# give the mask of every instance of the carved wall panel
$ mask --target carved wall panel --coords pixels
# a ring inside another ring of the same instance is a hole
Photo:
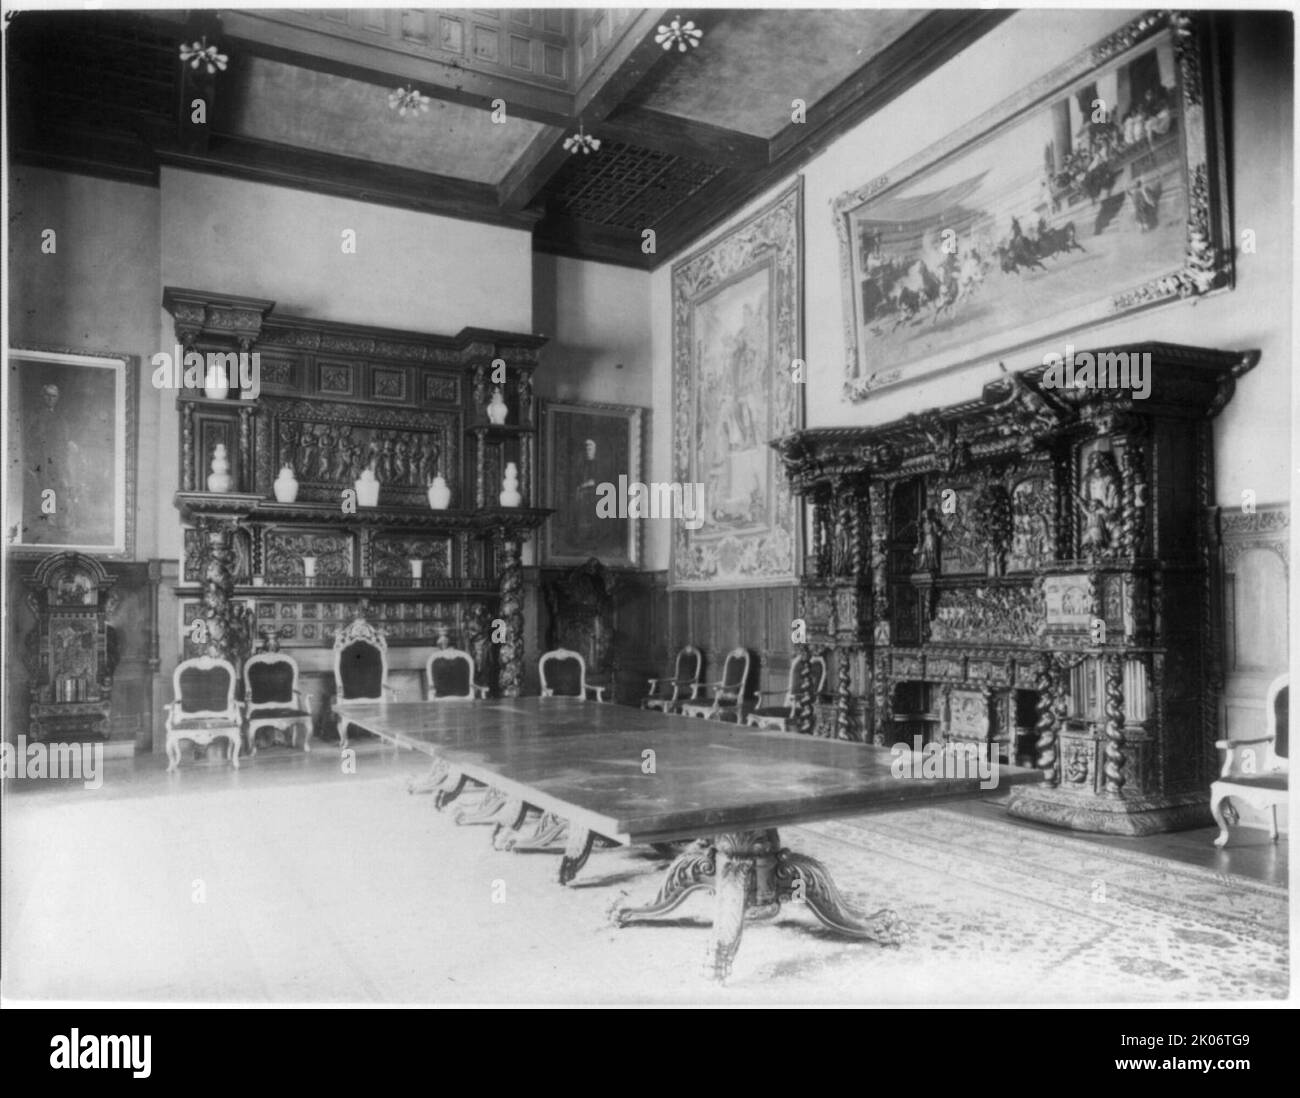
[[[954,641],[974,641],[1020,643],[1032,643],[1041,632],[1042,614],[1038,600],[1028,587],[978,587],[940,591],[937,596],[937,610],[930,627],[931,639],[937,642]]]
[[[452,549],[452,539],[448,537],[427,537],[378,534],[372,542],[373,562],[373,572],[376,577],[399,579],[411,577],[410,560],[415,559],[424,561],[423,576],[427,578],[443,578],[451,575]]]
[[[342,579],[356,574],[354,543],[351,535],[343,532],[326,530],[308,531],[289,528],[266,530],[263,539],[264,570],[268,583],[301,583],[305,578],[303,556],[316,557],[316,576],[323,579]]]

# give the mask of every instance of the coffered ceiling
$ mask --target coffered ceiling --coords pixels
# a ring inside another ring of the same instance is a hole
[[[1008,11],[964,10],[388,9],[18,13],[6,35],[12,158],[146,181],[168,164],[529,229],[539,250],[653,268],[1000,22]],[[672,19],[691,20],[704,33],[697,48],[666,51],[655,41],[656,29]],[[193,70],[179,60],[179,45],[204,38],[229,58],[225,71]],[[388,97],[397,88],[412,88],[428,98],[426,109],[398,114]],[[580,128],[602,142],[597,151],[570,153],[563,142]],[[189,107],[198,96],[208,105],[206,122],[194,124]],[[655,252],[642,251],[644,229],[656,230]],[[804,102],[804,121],[793,120],[795,99]]]

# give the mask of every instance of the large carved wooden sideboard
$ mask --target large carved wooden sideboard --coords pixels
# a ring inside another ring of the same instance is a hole
[[[1208,822],[1208,788],[1214,770],[1220,669],[1215,528],[1205,519],[1213,494],[1212,421],[1259,355],[1151,343],[1092,352],[1151,354],[1149,397],[1125,388],[1047,388],[1044,367],[1008,375],[985,387],[980,398],[872,427],[810,429],[774,442],[809,510],[810,541],[798,612],[808,628],[808,646],[833,658],[837,733],[877,742],[974,742],[1006,759],[1040,766],[1046,781],[1013,792],[1009,810],[1017,816],[1089,830],[1139,835]]]
[[[335,633],[360,614],[384,629],[392,648],[430,646],[441,638],[477,654],[479,675],[507,696],[520,693],[524,647],[522,545],[550,512],[530,506],[537,431],[531,378],[543,338],[467,328],[453,338],[276,315],[273,302],[169,287],[163,296],[183,351],[258,353],[260,391],[209,399],[202,390],[184,389],[177,396],[180,424],[179,490],[174,501],[186,526],[179,596],[182,657],[207,653],[239,661],[261,639],[291,650],[305,669],[324,670]],[[510,463],[517,469],[519,505],[501,505],[503,475]],[[356,482],[367,469],[380,482],[378,505],[366,506]],[[446,509],[432,509],[428,483],[440,476],[452,493]],[[491,423],[485,409],[498,387],[508,408],[504,423]],[[275,486],[287,466],[297,484],[296,500],[280,501]],[[219,446],[228,467],[229,483],[211,478]]]

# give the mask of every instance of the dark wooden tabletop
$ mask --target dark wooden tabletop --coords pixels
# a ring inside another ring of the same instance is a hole
[[[478,702],[359,703],[348,706],[349,721],[394,742],[443,759],[463,773],[611,839],[629,843],[698,837],[730,831],[761,829],[980,794],[979,777],[925,778],[894,775],[894,754],[890,749],[750,728],[574,699],[521,698]],[[1039,770],[999,766],[997,788],[1042,779]]]

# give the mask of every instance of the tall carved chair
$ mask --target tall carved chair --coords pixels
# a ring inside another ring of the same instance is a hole
[[[385,636],[362,618],[356,618],[347,627],[336,634],[334,645],[334,671],[336,691],[330,703],[337,722],[341,748],[347,748],[349,723],[347,717],[348,707],[357,703],[393,700],[395,696],[387,675],[387,642]]]
[[[225,738],[229,743],[229,757],[233,767],[238,769],[242,716],[235,694],[237,678],[234,666],[226,660],[207,656],[181,661],[173,672],[173,701],[166,706],[165,741],[169,772],[177,770],[180,760],[180,741],[187,739],[200,746],[207,746],[216,738]]]
[[[542,697],[575,696],[586,700],[589,693],[594,693],[598,702],[603,702],[605,687],[588,684],[586,680],[586,662],[579,652],[557,647],[540,656],[538,666]]]
[[[827,672],[826,662],[823,657],[798,655],[792,661],[786,690],[761,692],[758,698],[773,697],[782,697],[782,704],[771,706],[760,705],[749,712],[746,718],[746,725],[762,729],[782,731],[796,731],[793,721],[804,663],[806,658],[811,672],[813,699],[823,695]]]
[[[716,682],[701,684],[695,698],[681,704],[681,713],[686,716],[743,723],[747,705],[750,700],[747,694],[750,666],[750,654],[746,648],[735,648],[728,653],[724,662],[721,680]]]
[[[436,648],[429,657],[425,669],[425,700],[444,700],[455,699],[468,700],[483,699],[487,697],[488,688],[474,681],[475,667],[473,658],[468,652],[453,648]]]
[[[702,654],[698,648],[688,645],[679,650],[675,661],[673,677],[668,679],[648,679],[648,694],[641,702],[641,708],[671,714],[678,710],[682,702],[693,699],[697,690],[702,669]]]
[[[1216,746],[1226,753],[1219,779],[1212,783],[1210,809],[1221,831],[1214,841],[1216,846],[1223,847],[1229,839],[1229,816],[1235,825],[1240,820],[1232,801],[1239,801],[1270,813],[1270,834],[1274,842],[1278,840],[1277,805],[1287,803],[1289,785],[1288,732],[1289,676],[1285,674],[1271,682],[1266,694],[1265,734],[1255,738],[1217,741]]]
[[[302,750],[310,751],[312,711],[311,698],[299,689],[299,667],[293,657],[280,652],[262,652],[250,657],[244,664],[244,717],[250,757],[257,754],[257,732],[264,728],[283,729],[301,728],[303,732]],[[296,732],[290,732],[290,746],[296,746]]]

